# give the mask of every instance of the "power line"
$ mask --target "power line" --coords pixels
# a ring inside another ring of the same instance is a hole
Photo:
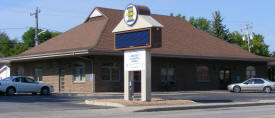
[[[0,28],[0,30],[15,30],[26,29],[30,27],[9,27],[7,28]]]

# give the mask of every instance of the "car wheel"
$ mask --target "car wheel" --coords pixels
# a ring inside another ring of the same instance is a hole
[[[265,87],[264,90],[264,92],[269,93],[271,93],[272,90],[271,87]]]
[[[241,89],[239,86],[235,86],[233,89],[234,92],[236,93],[240,93]]]
[[[9,87],[8,89],[7,87],[6,94],[6,95],[11,96],[15,94],[16,92],[15,88],[11,87]]]
[[[41,90],[41,95],[49,95],[49,88],[45,87],[44,86]]]

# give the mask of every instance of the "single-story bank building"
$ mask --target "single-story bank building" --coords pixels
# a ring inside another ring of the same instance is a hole
[[[7,61],[10,62],[11,71],[11,75],[19,75],[30,76],[39,81],[53,85],[56,92],[63,92],[68,93],[79,92],[83,93],[100,92],[123,91],[123,52],[114,50],[114,34],[111,32],[122,19],[124,11],[120,10],[97,7],[90,14],[83,23],[47,41],[16,56],[0,59],[1,62]],[[225,89],[228,84],[235,82],[243,81],[251,77],[268,77],[268,63],[275,60],[269,58],[255,55],[241,48],[237,45],[228,43],[196,28],[183,19],[174,17],[152,14],[152,17],[164,26],[162,30],[162,47],[151,49],[152,53],[152,91],[181,90],[204,90]],[[140,72],[135,72],[135,88],[138,92],[140,88]]]

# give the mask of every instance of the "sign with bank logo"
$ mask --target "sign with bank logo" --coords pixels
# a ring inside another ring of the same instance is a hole
[[[127,25],[131,25],[135,24],[136,21],[138,17],[138,11],[135,5],[131,4],[127,6],[124,12],[124,20]]]
[[[145,59],[146,53],[145,49],[139,49],[135,50],[130,50],[124,51],[124,69],[128,71],[136,71],[145,69]]]

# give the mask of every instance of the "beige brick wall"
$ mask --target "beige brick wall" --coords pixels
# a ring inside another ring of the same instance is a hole
[[[74,93],[72,92],[83,93],[92,93],[93,83],[89,78],[90,73],[91,75],[91,61],[86,59],[80,58],[63,58],[61,59],[49,59],[45,61],[38,61],[40,60],[33,61],[17,62],[11,63],[11,75],[17,75],[18,68],[21,66],[25,67],[24,68],[24,75],[27,76],[33,77],[34,75],[34,69],[37,67],[41,67],[43,70],[43,83],[47,83],[53,85],[55,92],[59,92],[59,69],[61,68],[65,70],[64,81],[64,92],[69,92]],[[86,73],[86,80],[83,82],[73,82],[73,64],[76,62],[81,62],[85,63]]]

